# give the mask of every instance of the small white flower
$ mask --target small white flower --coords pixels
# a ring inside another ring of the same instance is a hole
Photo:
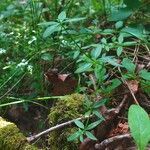
[[[29,41],[28,42],[29,45],[38,39],[34,36],[31,37],[33,38]]]
[[[0,48],[0,55],[6,53],[6,50],[2,48]]]
[[[27,67],[27,71],[28,70],[31,75],[33,71],[33,66],[32,65],[28,65]]]
[[[26,59],[21,59],[23,60],[16,66],[17,68],[26,66],[27,64],[28,66],[28,61],[24,60]]]
[[[77,6],[79,6],[81,4],[78,2],[74,4]]]

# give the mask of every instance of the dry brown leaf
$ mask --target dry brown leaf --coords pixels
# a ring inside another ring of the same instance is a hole
[[[131,81],[127,81],[127,83],[130,89],[134,94],[137,93],[139,86],[139,82],[136,80],[129,80]]]

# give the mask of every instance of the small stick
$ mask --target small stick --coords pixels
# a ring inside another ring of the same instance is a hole
[[[115,141],[121,140],[125,138],[128,139],[132,138],[131,137],[131,134],[127,133],[129,134],[124,134],[115,136],[104,140],[99,144],[95,144],[95,149],[98,150],[104,149],[106,147],[111,143]]]
[[[128,88],[136,104],[139,105],[139,104],[133,92],[129,86],[127,82],[124,78],[121,78],[122,82],[127,85]],[[121,72],[120,67],[118,67],[118,69],[121,75],[123,76]]]
[[[90,116],[82,117],[74,119],[64,123],[60,124],[57,125],[43,131],[35,135],[28,137],[27,136],[27,141],[30,142],[32,142],[40,137],[49,133],[55,130],[57,130],[66,126],[72,125],[73,124],[75,120],[81,120],[93,117],[93,115]]]
[[[59,124],[53,127],[47,129],[35,135],[28,137],[27,136],[27,141],[30,142],[32,142],[37,139],[44,135],[45,135],[55,130],[61,129],[62,128],[73,124],[75,120],[81,120],[89,118],[91,118],[94,116],[92,115],[89,116],[77,118],[61,124]],[[122,107],[126,100],[127,96],[128,95],[125,95],[122,101],[118,107],[119,108],[114,109],[114,110],[116,114],[119,113]]]
[[[5,94],[0,97],[0,100],[5,97],[8,93],[12,91],[15,86],[23,79],[26,74],[25,72],[20,79],[8,90]]]

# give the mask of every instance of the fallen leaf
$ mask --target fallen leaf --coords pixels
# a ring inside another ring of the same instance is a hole
[[[135,95],[136,92],[137,93],[139,86],[139,82],[136,80],[131,80],[127,81],[127,83],[129,87]]]

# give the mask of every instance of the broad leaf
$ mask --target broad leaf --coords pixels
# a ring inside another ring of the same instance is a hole
[[[138,0],[124,0],[124,2],[127,6],[128,8],[132,9],[136,9],[140,7],[140,1]]]
[[[112,65],[117,67],[120,66],[121,66],[117,61],[116,59],[111,56],[104,56],[100,59],[104,62],[106,62]]]
[[[60,28],[59,24],[54,24],[54,25],[47,27],[47,28],[43,34],[43,38],[45,38],[49,36],[53,33],[57,31],[60,31],[61,28]]]
[[[121,21],[126,19],[132,14],[132,10],[127,8],[121,8],[117,11],[112,11],[112,12],[109,18],[110,21]]]
[[[80,66],[75,72],[76,73],[81,73],[87,71],[91,68],[92,64],[90,63],[85,63],[81,65]]]
[[[115,28],[117,29],[121,28],[123,25],[123,21],[118,21],[117,23],[116,21]]]
[[[97,58],[100,56],[102,50],[102,46],[99,44],[96,48],[91,51],[91,56],[96,59]]]
[[[145,110],[141,107],[137,105],[131,105],[129,109],[128,116],[128,121],[131,133],[131,134],[133,137],[139,149],[140,150],[144,150],[146,146],[150,140],[150,120],[148,115]]]
[[[123,67],[124,67],[130,72],[134,72],[136,67],[135,63],[134,65],[133,63],[130,59],[126,58],[124,58],[122,62]]]
[[[144,69],[145,70],[141,70],[139,73],[139,76],[146,80],[149,80],[150,82],[150,72],[148,72],[148,71]]]
[[[120,46],[117,48],[117,56],[120,56],[122,54],[123,48],[124,47]]]
[[[121,30],[123,32],[124,32],[128,33],[142,40],[144,40],[144,39],[146,35],[143,34],[143,30],[145,30],[140,26],[136,26],[138,27],[126,27]]]
[[[58,20],[62,21],[66,19],[66,13],[67,12],[63,11],[58,15]]]

